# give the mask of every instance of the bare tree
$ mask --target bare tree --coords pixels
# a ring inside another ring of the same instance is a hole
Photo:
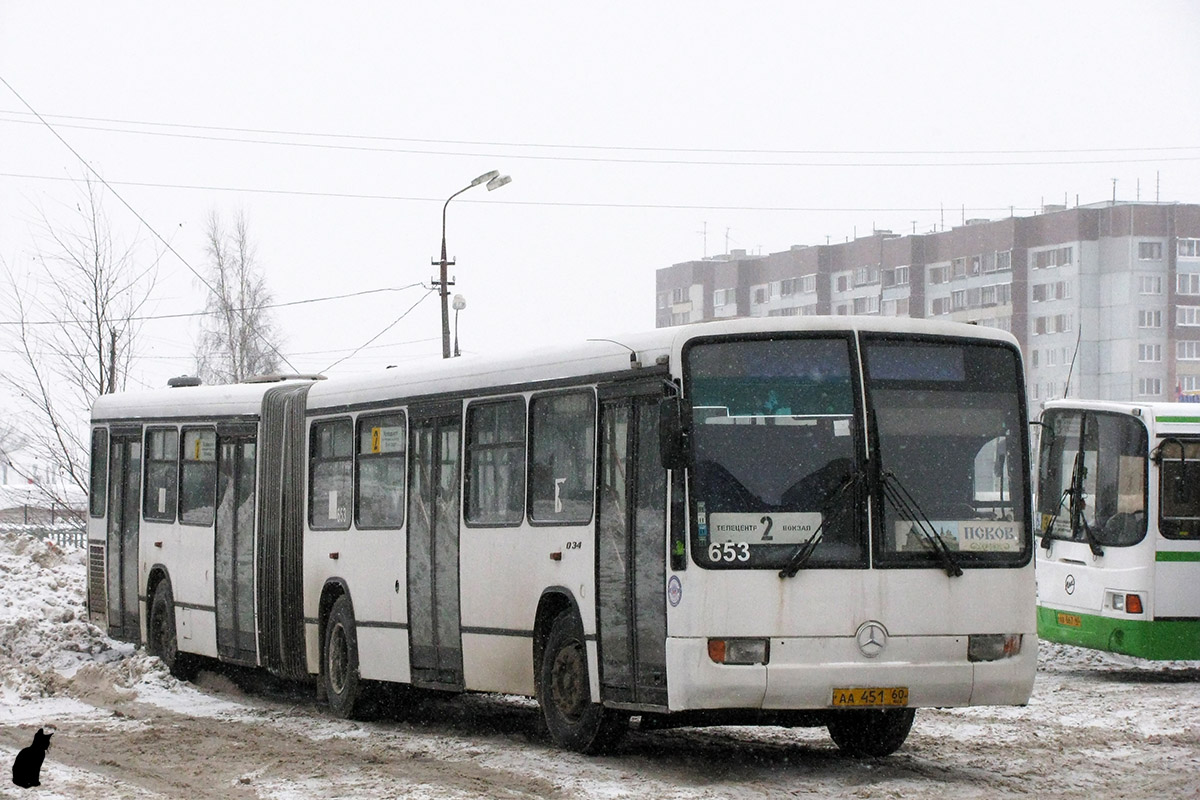
[[[262,272],[257,265],[245,215],[238,213],[232,231],[225,230],[215,209],[210,215],[206,232],[206,254],[209,262],[207,280],[209,290],[205,317],[195,351],[197,373],[205,383],[236,383],[250,377],[279,371],[278,330],[268,310],[272,297]]]
[[[41,231],[32,267],[20,275],[1,262],[8,291],[0,301],[4,314],[3,334],[16,352],[17,369],[0,374],[0,381],[14,393],[26,416],[25,438],[26,448],[78,489],[86,492],[89,479],[86,421],[96,397],[124,389],[140,329],[138,315],[153,290],[157,275],[157,256],[146,266],[137,258],[138,243],[122,245],[115,240],[96,185],[90,179],[82,181],[74,221],[58,227],[39,211]],[[49,483],[41,487],[49,500],[65,503],[62,488]]]

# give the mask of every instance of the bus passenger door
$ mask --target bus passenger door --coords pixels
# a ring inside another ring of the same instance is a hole
[[[410,408],[410,456],[407,564],[408,584],[408,617],[412,684],[423,687],[456,690],[464,688],[460,616],[459,571],[459,520],[461,429],[461,402]]]
[[[649,706],[667,705],[665,653],[666,623],[665,584],[666,520],[666,482],[658,447],[658,401],[663,391],[657,382],[645,387],[645,392],[635,396],[601,398],[600,413],[599,497],[597,527],[598,585],[597,590],[601,691],[603,700]]]
[[[123,432],[113,429],[110,450],[110,487],[107,528],[107,563],[108,635],[115,639],[137,643],[140,637],[139,614],[139,530],[141,507],[142,451],[141,431]]]
[[[215,556],[215,597],[218,653],[223,659],[254,665],[257,660],[255,614],[255,565],[254,534],[255,506],[256,442],[252,427],[249,432],[231,433],[218,430],[218,471]]]

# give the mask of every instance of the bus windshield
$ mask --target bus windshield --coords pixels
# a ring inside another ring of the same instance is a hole
[[[1128,415],[1075,409],[1050,409],[1043,414],[1039,457],[1037,510],[1040,516],[1040,532],[1047,544],[1054,539],[1086,542],[1094,547],[1132,545],[1142,541],[1146,532],[1146,484],[1148,437],[1144,423]]]
[[[973,566],[1005,566],[1025,563],[1032,549],[1026,510],[1029,496],[1025,440],[1027,426],[1022,403],[1022,371],[1017,351],[1005,345],[961,340],[903,338],[863,334],[863,347],[869,409],[876,439],[882,522],[875,543],[875,558],[881,565],[914,566],[935,563],[951,569]]]
[[[702,342],[689,346],[685,356],[688,395],[691,399],[695,554],[700,563],[713,568],[781,567],[807,542],[813,546],[808,566],[845,567],[866,566],[865,527],[854,494],[865,491],[856,477],[855,397],[850,335]]]

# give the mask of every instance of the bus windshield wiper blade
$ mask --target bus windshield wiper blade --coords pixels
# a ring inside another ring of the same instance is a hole
[[[828,495],[821,506],[822,520],[809,538],[802,542],[779,573],[779,578],[792,578],[808,562],[823,537],[824,530],[827,520],[839,517],[847,510],[845,505],[834,508],[833,513],[828,513],[840,496],[862,480],[862,470],[857,470],[847,474],[845,478]]]
[[[1073,463],[1070,488],[1068,490],[1071,498],[1069,512],[1073,537],[1077,532],[1081,532],[1094,557],[1103,556],[1103,551],[1084,515],[1085,502],[1084,497],[1084,484],[1087,474],[1087,468],[1085,464],[1085,446],[1087,427],[1087,415],[1084,414],[1079,440],[1080,444]]]
[[[921,510],[915,499],[891,471],[881,472],[883,494],[892,504],[899,511],[912,521],[917,529],[929,544],[941,562],[949,577],[958,577],[963,575],[963,571],[954,558],[950,548],[938,533],[926,514]]]

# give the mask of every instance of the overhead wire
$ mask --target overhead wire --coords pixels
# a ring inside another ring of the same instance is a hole
[[[392,142],[432,145],[639,153],[713,153],[735,155],[1000,155],[1170,152],[1200,149],[1200,145],[1183,145],[1140,147],[949,149],[796,149],[605,145],[447,139],[335,133],[117,119],[71,115],[45,115],[56,119],[75,120],[83,122],[248,134],[264,136],[287,136],[323,139]],[[63,127],[140,135],[155,135],[261,144],[359,149],[382,152],[414,152],[431,155],[495,155],[472,153],[453,153],[358,146],[324,145],[318,143],[222,137],[200,134],[170,133],[122,128],[112,128],[66,123]],[[571,157],[525,156],[514,154],[518,158],[537,158],[553,160],[571,160]],[[1,122],[32,123],[27,120],[8,120],[0,118]],[[676,161],[650,159],[654,163],[681,163]],[[641,160],[615,159],[619,162],[641,163]],[[0,114],[23,114],[1,109]],[[754,162],[727,162],[735,166]],[[684,163],[727,163],[701,161]],[[1055,163],[1095,163],[1091,162],[1050,162]],[[763,165],[784,166],[777,162]],[[608,160],[589,158],[580,160]]]
[[[48,121],[41,117],[33,107],[1,74],[0,81],[34,115],[38,117],[49,131],[72,153],[80,163],[116,197],[192,274],[215,295],[219,295],[215,288],[171,244],[168,240],[164,237],[114,188],[104,178]],[[286,364],[295,372],[299,372],[278,348],[257,330],[252,328],[252,332]]]

